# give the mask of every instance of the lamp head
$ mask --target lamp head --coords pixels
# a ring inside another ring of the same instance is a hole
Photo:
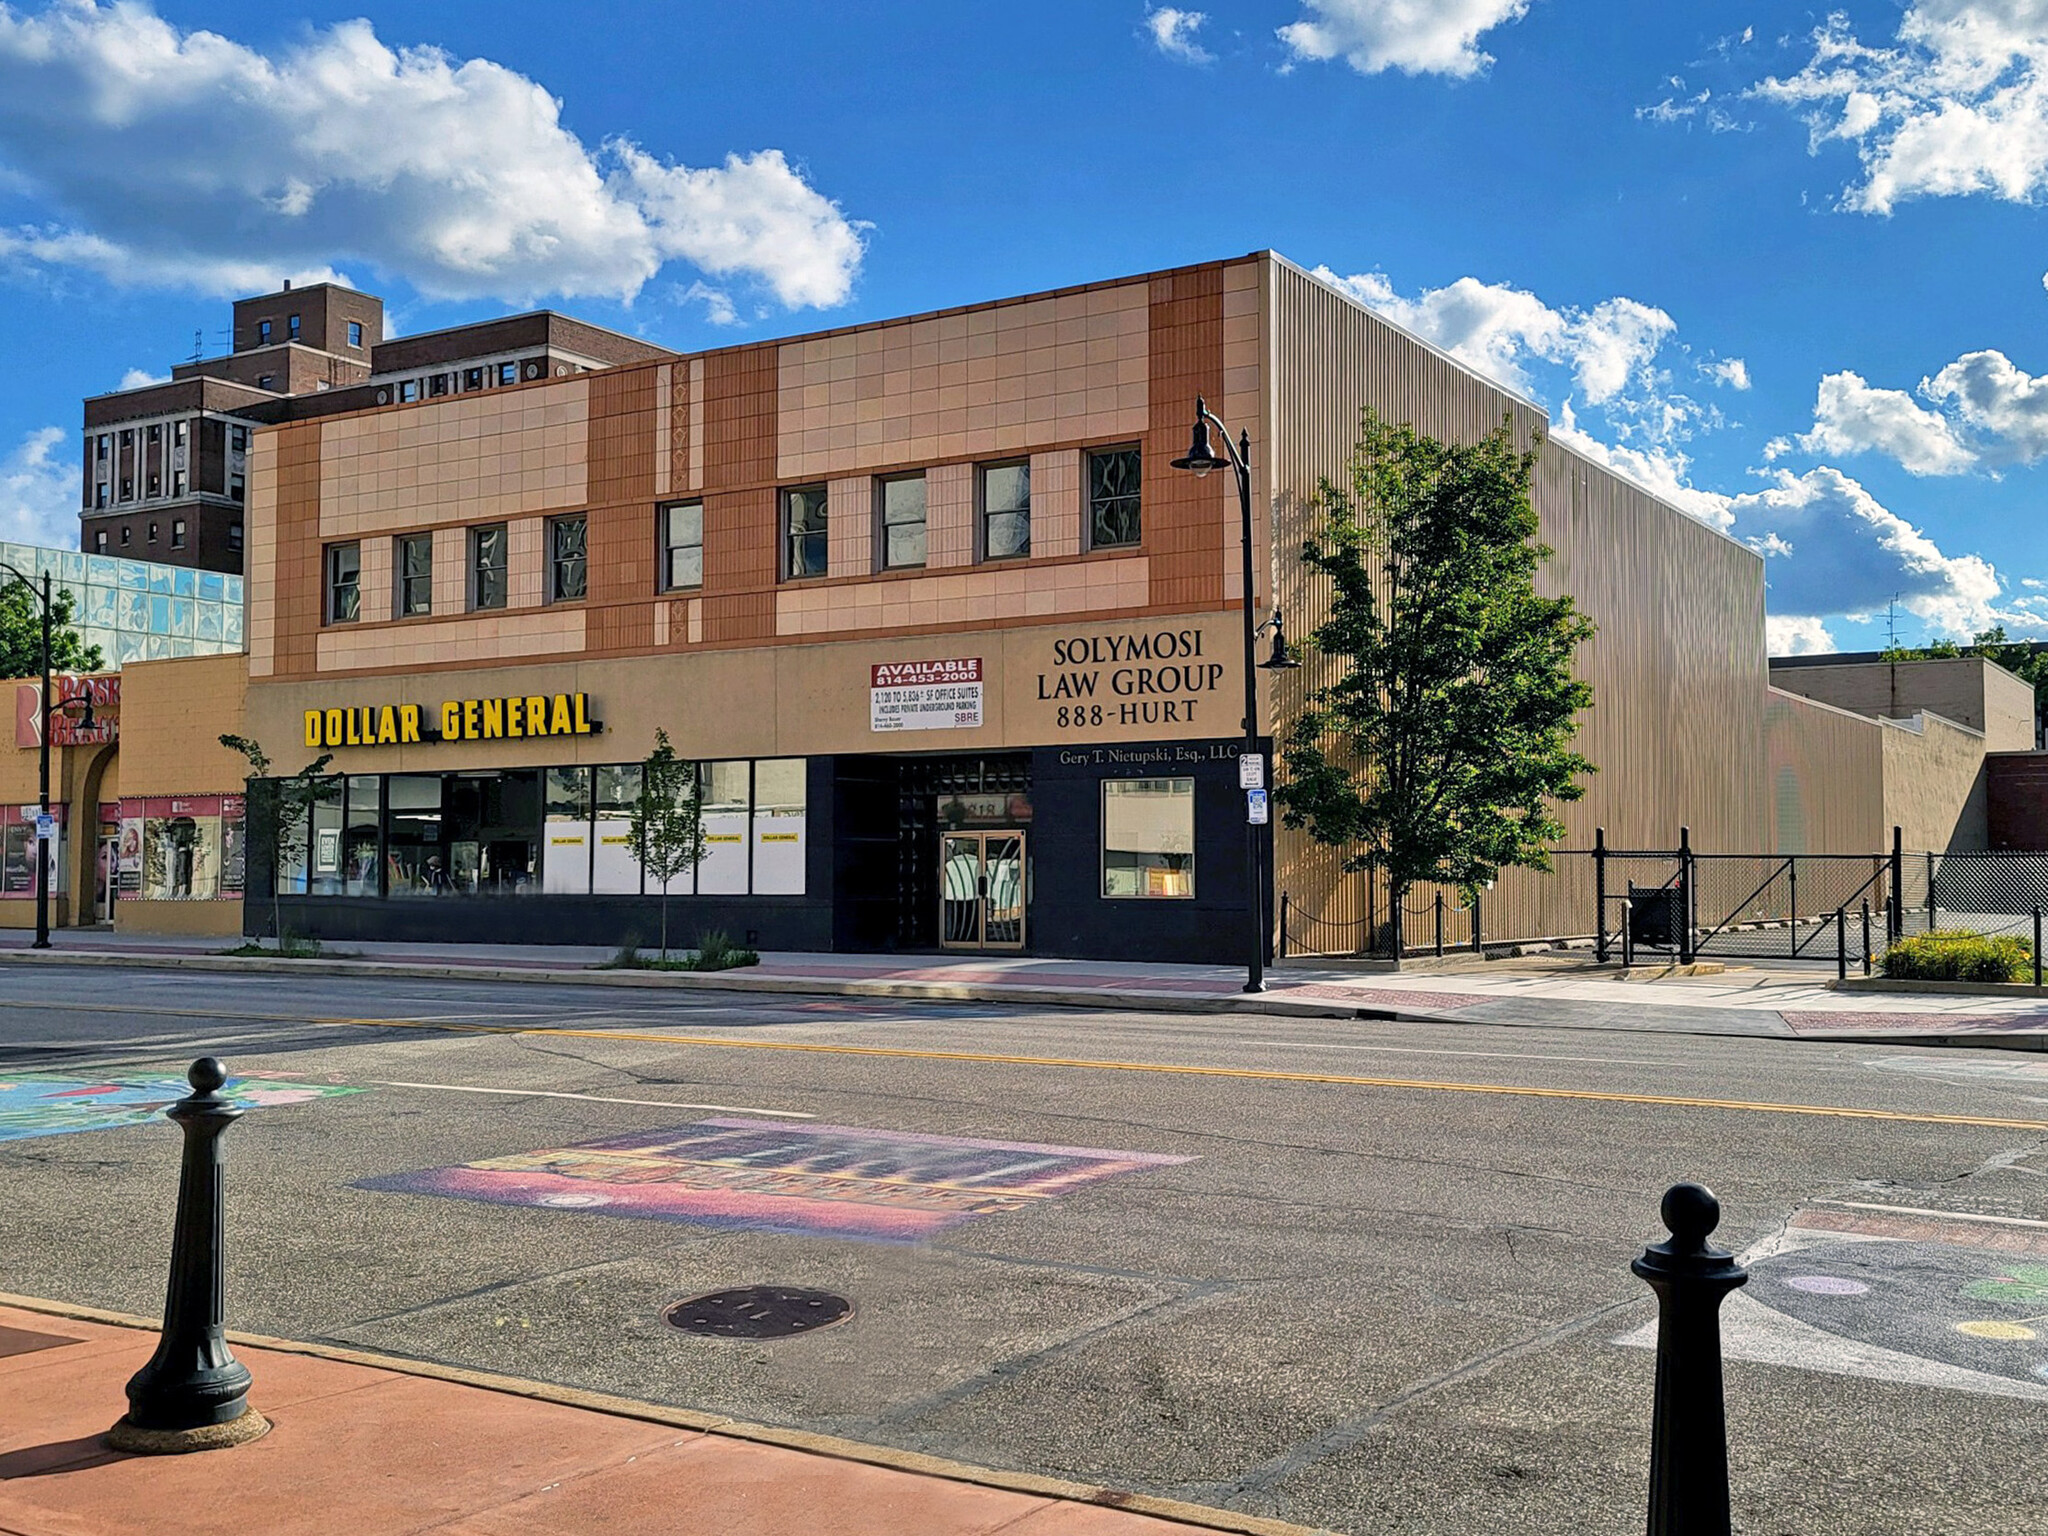
[[[1198,397],[1196,415],[1189,449],[1186,455],[1171,461],[1172,467],[1193,472],[1199,479],[1214,470],[1230,467],[1228,458],[1216,454],[1211,446],[1205,401]]]
[[[1269,657],[1258,665],[1261,669],[1276,671],[1297,669],[1301,664],[1289,654],[1287,641],[1285,636],[1281,611],[1277,607],[1267,627],[1271,629],[1273,637]]]
[[[74,723],[78,730],[91,729],[96,723],[90,694],[81,694],[65,700],[57,706],[59,711]]]

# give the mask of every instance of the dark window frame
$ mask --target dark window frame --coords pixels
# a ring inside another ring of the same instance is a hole
[[[786,583],[822,579],[830,574],[829,517],[829,492],[824,482],[785,487],[779,492],[781,544],[781,577]],[[800,529],[794,520],[800,500],[807,520]],[[812,509],[817,513],[815,525],[808,519]],[[812,561],[815,544],[815,569]]]
[[[325,546],[323,553],[323,623],[331,625],[359,622],[361,617],[361,546],[359,541],[343,541]],[[343,578],[341,563],[343,555],[353,560],[353,569]]]
[[[585,601],[589,594],[589,521],[587,513],[580,512],[548,518],[545,523],[547,600],[550,604]],[[564,542],[574,537],[568,551],[564,553]]]
[[[397,536],[394,542],[393,556],[394,584],[394,616],[400,618],[428,616],[432,611],[433,534],[429,531]],[[424,571],[416,573],[409,569],[409,554],[415,546],[424,546],[426,558]],[[415,607],[415,584],[420,584],[424,595]]]
[[[1121,443],[1088,449],[1082,454],[1083,488],[1086,500],[1084,528],[1087,550],[1140,548],[1143,542],[1142,492],[1142,449],[1138,443]],[[1098,462],[1125,455],[1136,460],[1136,480],[1131,489],[1098,494]],[[1127,503],[1131,520],[1128,537],[1102,537],[1106,520],[1116,518],[1123,509],[1117,503]]]
[[[469,527],[467,534],[467,567],[468,609],[472,612],[500,611],[509,607],[509,527],[503,522]],[[496,565],[488,567],[483,563],[484,545],[495,534],[499,558]],[[486,601],[486,578],[495,574],[496,580],[495,601]]]
[[[184,518],[173,518],[171,524],[170,548],[175,549],[181,549],[186,547],[187,524]]]
[[[929,481],[927,471],[918,471],[879,477],[875,483],[876,568],[884,571],[925,569],[929,567]],[[914,526],[907,518],[892,522],[889,517],[889,487],[912,482],[920,484],[924,490],[921,514],[914,524],[919,530],[919,557],[914,561],[893,559],[890,533],[892,528]]]
[[[705,529],[704,522],[704,504],[702,498],[686,498],[659,504],[656,508],[658,556],[657,568],[661,592],[700,591],[704,584]],[[697,512],[697,536],[694,544],[672,538],[672,514],[694,507]],[[695,581],[678,581],[675,574],[675,555],[694,548],[697,555],[697,575]]]
[[[1029,559],[1031,555],[1030,527],[1032,506],[1031,479],[1031,462],[1028,456],[977,463],[975,484],[977,513],[976,524],[977,559],[981,562],[1003,562]],[[1025,493],[1022,508],[1008,507],[993,509],[988,505],[988,480],[991,472],[1014,469],[1023,470]],[[1024,534],[1021,547],[993,554],[989,535],[992,518],[1022,517]]]

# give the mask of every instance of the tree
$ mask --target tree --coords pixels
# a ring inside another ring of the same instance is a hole
[[[661,958],[667,960],[669,947],[668,900],[672,880],[701,862],[706,848],[701,815],[701,789],[695,763],[678,758],[664,731],[657,728],[654,751],[642,762],[641,788],[628,821],[636,855],[646,876],[661,881]]]
[[[2038,641],[2010,641],[2002,624],[1977,634],[1969,645],[1963,648],[1950,641],[1939,641],[1926,646],[1909,648],[1894,645],[1881,654],[1885,661],[1979,657],[1987,659],[2020,677],[2035,689],[2035,719],[2037,747],[2048,741],[2048,644]]]
[[[43,664],[39,597],[35,589],[20,580],[10,580],[0,592],[0,676],[13,679],[40,678]],[[73,623],[77,612],[74,594],[66,588],[54,588],[52,596],[50,670],[54,674],[98,671],[106,664],[99,646],[85,644]]]
[[[1344,852],[1345,871],[1376,870],[1385,878],[1396,922],[1409,887],[1428,881],[1476,889],[1506,867],[1551,868],[1548,847],[1564,834],[1553,803],[1578,799],[1594,765],[1571,749],[1578,712],[1592,705],[1591,689],[1571,671],[1574,651],[1594,630],[1569,597],[1543,598],[1534,589],[1534,573],[1552,551],[1538,543],[1529,486],[1539,446],[1518,453],[1505,425],[1471,445],[1447,444],[1366,412],[1343,485],[1323,478],[1312,505],[1325,524],[1300,557],[1331,589],[1330,613],[1309,639],[1327,668],[1283,745],[1286,781],[1275,790],[1285,824]]]
[[[333,753],[324,753],[310,762],[295,775],[274,780],[268,779],[272,761],[255,739],[226,732],[217,738],[222,746],[241,754],[250,765],[249,779],[269,781],[274,795],[275,821],[271,876],[273,907],[273,932],[281,949],[288,947],[281,919],[281,901],[277,850],[307,819],[315,802],[321,798],[320,776],[332,760]],[[252,809],[256,800],[252,794],[250,802]]]

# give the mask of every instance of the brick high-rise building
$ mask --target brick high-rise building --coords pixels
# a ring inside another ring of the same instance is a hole
[[[93,552],[236,573],[242,571],[247,453],[251,431],[261,425],[560,376],[671,355],[661,348],[544,310],[386,341],[382,299],[330,283],[294,288],[288,281],[281,290],[234,303],[231,353],[176,365],[169,381],[86,398],[81,476],[81,548]]]

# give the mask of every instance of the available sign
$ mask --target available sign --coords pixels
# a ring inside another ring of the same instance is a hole
[[[887,731],[979,728],[983,723],[983,662],[978,658],[874,664],[871,669],[871,731]]]

